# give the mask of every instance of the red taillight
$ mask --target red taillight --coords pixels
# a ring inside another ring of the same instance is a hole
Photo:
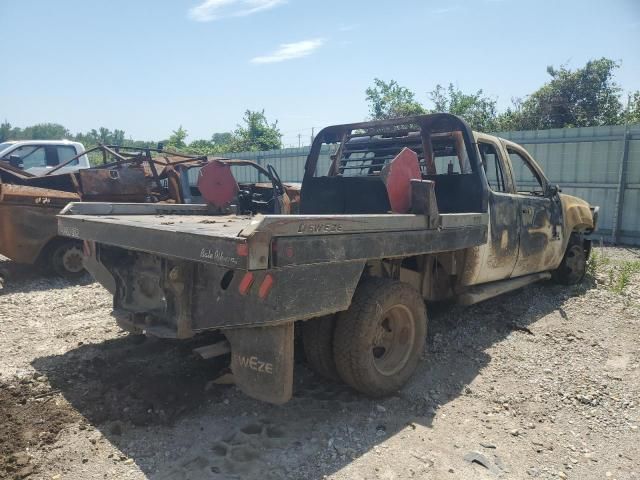
[[[265,299],[268,295],[274,283],[274,279],[272,275],[270,274],[266,274],[260,286],[259,291],[259,296],[261,299]]]
[[[242,243],[237,245],[237,252],[238,256],[244,257],[248,256],[249,250],[248,246],[246,243]]]
[[[254,280],[254,276],[252,272],[247,272],[244,276],[239,284],[238,289],[240,294],[242,295],[246,295],[249,291],[252,285]]]

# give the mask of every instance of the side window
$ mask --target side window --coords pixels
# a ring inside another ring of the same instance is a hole
[[[64,145],[66,146],[56,146],[57,153],[58,159],[58,164],[61,164],[74,157],[77,155],[75,148],[72,146]],[[67,165],[70,166],[78,165],[79,162],[77,159]]]
[[[25,170],[31,168],[38,167],[42,167],[46,166],[46,158],[45,151],[44,147],[40,146],[21,146],[11,152],[11,155],[16,155],[20,156],[24,165],[23,167]]]
[[[481,156],[483,166],[490,189],[497,192],[508,192],[505,181],[505,177],[499,155],[494,145],[490,143],[478,142],[478,145]]]
[[[448,134],[436,134],[431,137],[436,174],[470,174],[472,171],[466,149],[461,132],[455,131]]]
[[[437,174],[460,174],[460,163],[457,155],[435,154],[434,159]]]
[[[509,148],[507,148],[508,153],[512,164],[517,192],[521,194],[537,195],[538,196],[543,195],[544,190],[541,179],[538,176],[525,157],[516,151]]]

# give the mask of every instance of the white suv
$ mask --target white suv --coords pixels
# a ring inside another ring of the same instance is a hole
[[[86,151],[82,143],[65,140],[24,140],[22,141],[7,141],[0,144],[0,160],[21,168],[26,172],[36,175],[43,175],[60,164]],[[87,155],[82,155],[69,164],[56,171],[55,174],[67,173],[90,167]]]

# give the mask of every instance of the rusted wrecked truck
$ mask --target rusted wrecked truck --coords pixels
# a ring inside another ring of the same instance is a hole
[[[187,172],[191,168],[207,165],[207,157],[187,155],[147,148],[134,148],[101,145],[63,162],[43,175],[34,175],[3,162],[0,166],[0,253],[18,263],[42,265],[65,277],[74,278],[84,274],[82,242],[58,235],[56,216],[63,207],[74,201],[103,201],[149,203],[181,203],[197,201],[189,184]],[[65,171],[65,165],[72,163],[79,157],[88,154],[102,154],[102,165],[70,172]],[[253,162],[234,160],[229,160],[233,165],[261,169],[260,173],[268,179],[271,173]]]
[[[153,176],[145,160],[150,159],[142,151],[123,153],[117,152],[108,147],[100,146],[89,151],[103,150],[104,164],[98,167],[71,171],[65,171],[65,165],[76,161],[77,157],[87,155],[84,151],[43,174],[35,175],[4,162],[0,167],[0,253],[18,263],[39,265],[47,267],[62,276],[73,278],[83,274],[82,242],[58,236],[56,214],[71,201],[126,201],[135,202],[156,201],[169,198],[162,188],[154,189]]]
[[[425,302],[450,299],[469,305],[539,280],[551,279],[568,285],[582,280],[591,245],[587,237],[596,227],[598,209],[577,198],[561,194],[530,155],[516,143],[472,131],[462,119],[445,113],[401,119],[331,126],[318,133],[307,159],[301,193],[300,215],[261,214],[238,206],[255,200],[243,194],[222,164],[201,173],[198,186],[218,193],[204,196],[208,204],[177,205],[93,203],[71,203],[58,218],[60,235],[84,241],[88,269],[114,296],[115,316],[125,329],[161,337],[186,338],[215,329],[224,339],[199,351],[205,357],[229,355],[235,383],[250,396],[273,403],[285,403],[292,394],[294,331],[299,330],[308,362],[323,376],[344,381],[358,391],[374,396],[388,395],[402,386],[414,371],[424,347],[427,325]],[[336,148],[328,172],[318,171],[319,154],[324,143]]]

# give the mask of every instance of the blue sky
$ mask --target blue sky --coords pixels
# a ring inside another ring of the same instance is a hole
[[[124,129],[128,138],[161,140],[180,124],[189,131],[189,140],[210,137],[211,133],[231,130],[241,120],[244,109],[265,109],[269,118],[278,120],[287,145],[297,144],[299,132],[305,144],[312,127],[362,120],[368,115],[364,91],[374,78],[393,79],[417,92],[418,99],[427,103],[427,93],[437,84],[453,83],[467,92],[481,88],[504,108],[512,97],[527,95],[547,80],[546,66],[564,64],[577,68],[589,59],[604,56],[622,61],[616,81],[627,90],[640,89],[640,0],[588,1],[518,0],[398,0],[394,1],[336,0],[120,0],[100,1],[74,0],[0,0],[0,23],[3,27],[2,70],[0,77],[0,118],[20,127],[45,121],[60,122],[74,132],[101,126]]]

